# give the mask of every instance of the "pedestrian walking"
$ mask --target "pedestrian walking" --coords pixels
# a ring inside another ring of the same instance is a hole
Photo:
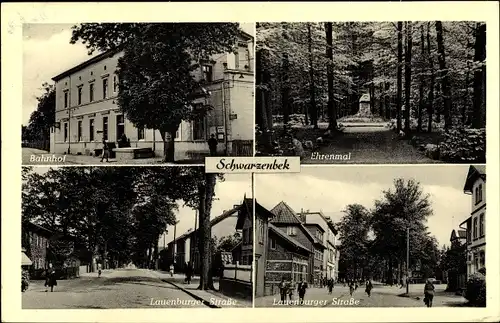
[[[102,264],[100,263],[97,264],[98,268],[98,276],[100,279],[102,272]]]
[[[349,283],[349,288],[350,296],[352,296],[355,289],[355,286],[354,281],[351,280]]]
[[[301,280],[298,285],[297,290],[299,297],[299,303],[302,304],[303,304],[306,291],[306,290],[308,286],[306,282],[304,282],[301,278]]]
[[[329,294],[332,294],[333,286],[334,288],[334,283],[333,279],[330,279],[328,285],[328,290]]]
[[[287,285],[284,278],[283,276],[279,285],[280,295],[282,303],[283,302],[286,300],[287,292]]]
[[[371,291],[373,288],[373,286],[370,280],[369,279],[366,283],[365,293],[366,292],[369,298],[370,296],[371,298]]]
[[[432,282],[428,279],[427,280],[424,289],[424,302],[427,306],[428,307],[432,307],[434,295],[435,288]]]
[[[218,143],[217,139],[216,139],[214,134],[211,134],[211,136],[209,140],[208,139],[208,144],[210,152],[210,156],[217,156],[217,147]]]
[[[174,274],[174,266],[172,263],[169,268],[170,270],[170,274],[172,278]]]
[[[400,289],[404,287],[404,282],[402,278],[400,280]]]
[[[289,280],[287,283],[287,292],[289,300],[292,301],[293,299],[293,295],[294,287],[293,287],[294,285],[292,280]]]
[[[53,267],[52,263],[49,263],[49,267],[46,271],[46,273],[45,288],[50,287],[51,292],[53,292],[54,286],[57,286],[56,273]],[[44,292],[48,292],[47,288]]]
[[[187,284],[191,284],[191,281],[193,269],[191,263],[192,262],[188,262],[187,264],[186,271],[186,282]]]
[[[109,147],[107,142],[104,138],[102,142],[103,146],[103,150],[102,157],[100,161],[103,162],[104,158],[106,158],[106,162],[109,162]]]

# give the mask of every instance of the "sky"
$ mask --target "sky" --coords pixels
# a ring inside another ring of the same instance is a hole
[[[52,84],[51,78],[60,73],[96,55],[89,56],[84,44],[79,43],[72,45],[69,43],[71,36],[71,28],[74,24],[23,24],[23,97],[22,124],[26,125],[32,112],[36,109],[37,102],[36,98],[42,94],[41,85],[45,82]],[[241,23],[240,27],[246,32],[254,36],[255,32],[254,23]]]
[[[459,224],[470,216],[471,204],[471,197],[463,193],[463,189],[469,165],[419,166],[387,166],[383,167],[359,166],[320,167],[302,167],[300,174],[255,174],[255,197],[257,202],[268,209],[272,208],[281,201],[285,201],[295,212],[306,211],[321,211],[336,222],[340,221],[346,205],[354,203],[359,203],[369,209],[374,208],[374,201],[382,198],[382,191],[393,187],[393,180],[400,177],[407,179],[413,178],[419,182],[424,192],[429,194],[433,212],[427,223],[429,230],[437,239],[440,246],[449,244],[450,233],[453,229],[457,229]]]

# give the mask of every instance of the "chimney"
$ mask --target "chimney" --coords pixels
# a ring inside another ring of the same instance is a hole
[[[299,216],[300,220],[302,223],[306,223],[306,214],[304,214],[304,212],[303,208],[301,208],[301,212]]]

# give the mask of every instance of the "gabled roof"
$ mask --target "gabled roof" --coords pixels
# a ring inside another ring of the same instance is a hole
[[[302,249],[302,250],[307,252],[308,253],[312,252],[295,239],[291,237],[286,234],[281,230],[272,224],[269,224],[269,229],[284,240],[291,244],[297,248]]]
[[[314,244],[318,245],[323,248],[326,248],[321,241],[314,236],[304,225],[300,220],[293,209],[287,204],[283,201],[279,202],[271,211],[275,216],[270,222],[276,225],[294,225],[299,226],[306,235]]]
[[[272,212],[268,210],[257,202],[257,200],[255,200],[255,214],[256,216],[260,216],[265,218],[265,220],[269,220],[273,218],[275,216]]]
[[[330,229],[330,231],[331,229],[336,236],[338,233],[336,226],[335,228],[335,224],[333,221],[330,217],[326,217],[321,211],[317,211],[315,212],[306,212],[302,213],[305,214],[307,219],[307,215],[310,214],[319,214],[321,218],[325,221]],[[307,223],[307,220],[306,221]]]
[[[467,176],[464,187],[464,189],[463,189],[465,193],[472,193],[472,190],[473,186],[477,179],[481,178],[486,181],[486,172],[485,165],[471,165],[469,168]]]
[[[238,208],[239,214],[238,212],[238,217],[236,225],[236,230],[240,230],[243,229],[245,218],[249,217],[252,221],[253,223],[253,199],[249,198],[245,198],[247,197],[245,195],[242,203]]]
[[[317,223],[305,223],[303,224],[307,227],[311,227],[314,226],[318,228],[323,232],[325,232],[325,231],[321,225]]]
[[[300,224],[301,222],[299,218],[297,216],[294,210],[283,201],[282,201],[276,205],[272,210],[271,208],[271,213],[275,215],[272,219],[272,223],[274,224],[278,223],[283,224]]]
[[[452,230],[451,236],[450,238],[450,242],[453,241],[461,239],[466,239],[466,231],[464,230],[458,230],[458,233],[456,230]]]

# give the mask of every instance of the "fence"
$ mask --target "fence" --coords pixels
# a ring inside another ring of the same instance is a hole
[[[252,140],[236,140],[232,141],[232,155],[235,156],[253,156],[253,147],[254,145]]]
[[[238,280],[246,282],[251,282],[252,280],[252,266],[250,265],[226,264],[228,265],[224,265],[223,274],[223,278]]]
[[[39,140],[41,141],[26,142],[22,142],[22,147],[25,148],[31,148],[43,150],[49,152],[50,150],[50,140]]]

